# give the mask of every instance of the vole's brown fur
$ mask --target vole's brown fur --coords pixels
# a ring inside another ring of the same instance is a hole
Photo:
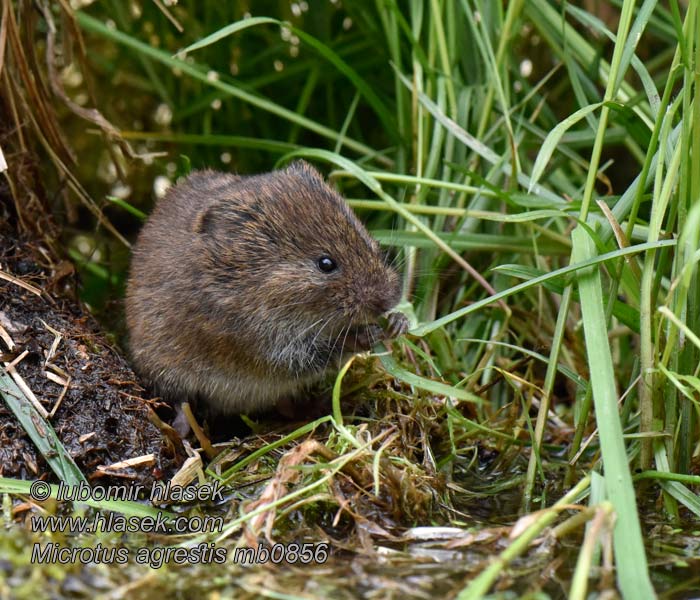
[[[376,324],[377,317],[392,308],[399,300],[400,286],[397,274],[387,266],[377,244],[344,201],[310,165],[297,161],[284,170],[246,177],[210,171],[197,171],[169,190],[143,228],[134,249],[126,302],[131,351],[137,370],[164,395],[176,400],[203,399],[216,411],[227,413],[252,412],[273,406],[280,399],[290,397],[323,374],[326,369],[336,367],[343,354],[366,349],[383,333]],[[407,323],[404,316],[393,312],[390,335],[404,333]],[[325,273],[318,264],[325,255],[337,264],[337,269]]]

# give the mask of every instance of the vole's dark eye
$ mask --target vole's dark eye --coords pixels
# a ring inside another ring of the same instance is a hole
[[[337,269],[337,264],[333,259],[328,256],[321,256],[317,261],[317,265],[320,270],[325,273],[329,273]]]

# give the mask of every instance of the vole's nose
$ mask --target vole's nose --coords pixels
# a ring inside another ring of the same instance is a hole
[[[383,285],[374,290],[371,294],[367,296],[365,304],[372,313],[378,316],[388,311],[397,304],[400,294],[400,289],[396,286],[391,286]]]

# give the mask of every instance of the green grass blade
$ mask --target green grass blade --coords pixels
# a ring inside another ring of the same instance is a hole
[[[614,544],[618,583],[624,597],[637,599],[656,598],[648,574],[646,557],[633,486],[617,404],[618,399],[613,362],[609,344],[600,274],[596,268],[578,271],[578,283],[589,368],[604,467],[607,496],[615,508],[617,519],[614,534]],[[578,227],[571,233],[574,245],[572,256],[577,262],[588,261],[596,256],[595,245],[583,227]]]
[[[271,24],[284,25],[284,23],[276,19],[268,17],[250,17],[230,24],[208,35],[183,49],[178,51],[175,56],[183,59],[185,55],[196,50],[206,47],[240,31],[263,24]]]
[[[199,145],[221,147],[233,147],[253,149],[279,154],[286,154],[300,147],[296,144],[270,139],[216,134],[199,134],[177,133],[132,131],[120,131],[120,135],[126,140],[141,140],[165,142],[169,143]]]
[[[700,517],[700,498],[682,483],[678,481],[666,480],[661,479],[659,482],[662,488],[675,499],[696,515]],[[655,445],[655,460],[659,474],[669,474],[670,470],[667,451],[664,444],[657,441]]]
[[[400,380],[412,386],[422,389],[444,396],[459,399],[477,404],[481,404],[483,400],[474,394],[466,390],[422,377],[399,366],[398,362],[389,354],[383,353],[380,356],[381,361],[388,373]]]
[[[87,480],[61,442],[50,422],[42,417],[14,381],[10,375],[0,370],[0,395],[13,413],[26,433],[59,479],[69,485],[77,485]]]
[[[508,296],[541,284],[547,281],[573,273],[580,269],[596,265],[616,258],[670,245],[675,245],[675,240],[668,240],[659,242],[640,244],[589,258],[564,267],[517,285],[444,316],[431,322],[425,323],[412,330],[411,333],[418,336],[423,336],[455,320],[463,317]]]
[[[591,113],[601,107],[602,103],[597,103],[583,107],[559,123],[546,137],[539,152],[532,171],[528,191],[531,192],[538,182],[544,171],[552,155],[560,142],[563,135],[574,125]]]
[[[106,199],[117,206],[118,206],[141,221],[146,221],[147,216],[144,212],[135,207],[131,204],[120,198],[107,195]]]
[[[578,501],[581,494],[588,488],[590,482],[589,477],[585,477],[552,507],[537,514],[536,518],[532,518],[532,523],[503,551],[499,555],[495,556],[489,565],[463,590],[457,596],[457,600],[480,600],[484,598],[501,573],[505,570],[509,563],[527,550],[532,542],[542,531],[556,520],[560,513],[558,507]]]
[[[487,252],[499,251],[506,252],[515,252],[531,254],[535,251],[543,255],[568,255],[570,250],[567,246],[548,240],[539,240],[537,249],[533,248],[532,240],[524,237],[477,233],[440,233],[435,236],[455,250],[473,250]],[[435,248],[434,241],[425,237],[422,233],[412,231],[372,230],[373,234],[380,243],[394,246],[403,247]]]

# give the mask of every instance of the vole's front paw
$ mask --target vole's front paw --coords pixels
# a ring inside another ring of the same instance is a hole
[[[409,330],[410,324],[406,315],[400,312],[392,312],[386,316],[386,324],[384,330],[384,339],[394,339],[404,334]]]

